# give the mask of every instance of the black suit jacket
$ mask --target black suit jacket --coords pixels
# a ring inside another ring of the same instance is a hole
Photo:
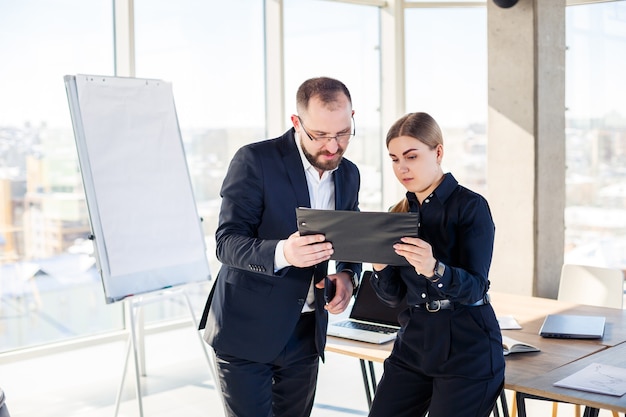
[[[217,257],[222,265],[205,309],[206,327],[204,338],[215,350],[240,358],[257,362],[270,362],[280,353],[294,330],[307,296],[312,275],[318,281],[327,274],[327,262],[308,268],[286,267],[274,274],[274,256],[277,243],[297,231],[296,207],[311,207],[304,170],[294,137],[294,128],[281,137],[244,146],[233,157],[221,189],[222,203],[216,235],[216,247]],[[358,210],[359,172],[355,165],[344,158],[334,173],[336,210]],[[319,354],[323,358],[328,317],[323,305],[322,290],[316,289],[316,342]],[[360,274],[361,264],[337,262],[336,270],[350,269]]]

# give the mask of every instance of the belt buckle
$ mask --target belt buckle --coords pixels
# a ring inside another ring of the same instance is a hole
[[[430,302],[427,302],[425,306],[427,311],[432,313],[440,311],[441,307],[441,302],[438,300],[434,300]],[[432,309],[431,310],[430,304],[431,306],[431,303],[437,307]]]

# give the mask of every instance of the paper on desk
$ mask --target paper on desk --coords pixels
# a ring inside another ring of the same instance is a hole
[[[591,392],[616,396],[621,396],[626,394],[626,368],[622,368],[598,363],[593,363],[583,369],[553,384],[556,386]]]
[[[521,326],[513,316],[509,315],[500,315],[502,316],[497,316],[497,320],[499,324],[500,329],[503,330],[515,329],[519,329],[523,328]]]

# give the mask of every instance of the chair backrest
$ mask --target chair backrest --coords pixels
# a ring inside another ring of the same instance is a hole
[[[593,266],[569,264],[564,264],[562,268],[557,299],[580,304],[618,308],[623,308],[624,298],[624,274],[620,269],[606,268]]]

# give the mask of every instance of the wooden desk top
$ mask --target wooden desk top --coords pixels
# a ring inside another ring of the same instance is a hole
[[[332,336],[328,336],[325,351],[338,353],[373,362],[382,362],[390,355],[393,345],[393,341],[388,342],[380,345],[340,338]]]
[[[608,395],[599,394],[554,386],[553,383],[562,379],[584,368],[592,363],[600,363],[619,367],[626,368],[626,342],[603,350],[563,366],[557,368],[544,374],[533,378],[522,385],[522,392],[535,395],[542,396],[557,400],[588,406],[599,409],[609,409],[620,412],[626,412],[626,395],[619,397]]]
[[[542,352],[511,354],[506,357],[505,383],[507,388],[527,392],[520,384],[546,372],[606,348],[626,341],[626,310],[571,304],[549,299],[500,293],[492,293],[492,304],[497,315],[512,315],[522,325],[522,330],[503,330],[503,333],[515,339],[532,344],[540,348]],[[604,338],[596,340],[557,339],[543,338],[537,334],[546,315],[553,313],[588,315],[604,315],[607,319]],[[374,362],[383,362],[389,355],[393,346],[393,342],[377,345],[328,336],[326,350]]]
[[[626,310],[568,303],[551,299],[500,293],[491,293],[492,304],[497,315],[512,315],[522,326],[522,330],[504,331],[508,336],[521,340],[518,335],[522,334],[536,335],[538,340],[546,340],[538,335],[539,330],[547,314],[561,314],[606,316],[606,321],[604,338],[586,342],[608,346],[616,345],[626,341]]]
[[[626,341],[626,310],[573,304],[550,299],[499,293],[493,293],[492,298],[492,304],[497,315],[510,315],[516,318],[523,328],[519,330],[503,330],[502,333],[517,340],[537,346],[542,352],[534,352],[508,355],[506,359],[505,384],[508,389],[525,392],[528,381],[548,371],[567,364],[578,359],[603,350],[608,346],[612,346]],[[546,338],[539,336],[539,330],[547,314],[600,315],[606,317],[605,335],[602,339],[587,340],[573,339],[558,339]]]

